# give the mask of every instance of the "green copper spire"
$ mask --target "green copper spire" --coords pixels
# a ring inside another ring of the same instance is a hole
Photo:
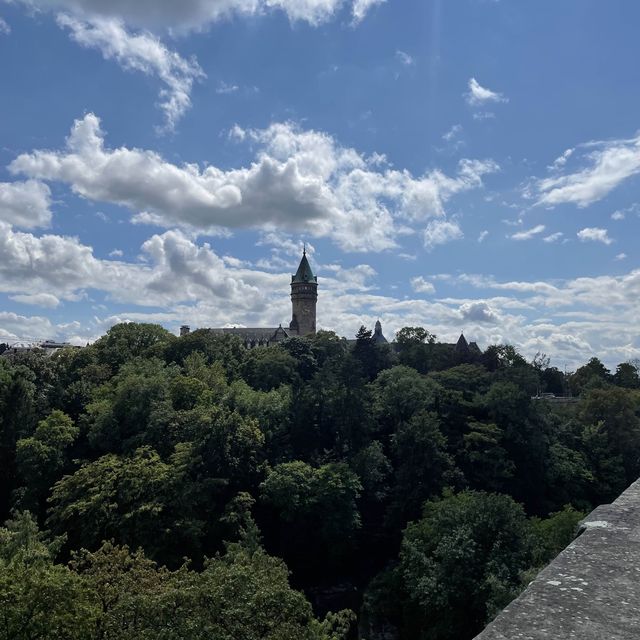
[[[292,283],[317,282],[317,277],[313,273],[307,258],[306,255],[306,246],[305,246],[300,264],[296,273],[292,278]]]

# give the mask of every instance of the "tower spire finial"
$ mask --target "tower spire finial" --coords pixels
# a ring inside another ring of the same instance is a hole
[[[303,245],[303,256],[306,256],[306,242],[304,242]]]

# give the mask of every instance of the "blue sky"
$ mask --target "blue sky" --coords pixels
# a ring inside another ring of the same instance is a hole
[[[463,332],[484,347],[494,342],[513,342],[527,357],[543,350],[558,367],[574,367],[596,354],[610,365],[640,356],[638,325],[640,282],[637,241],[640,224],[640,43],[637,38],[640,4],[621,0],[537,0],[188,0],[161,3],[154,0],[0,0],[0,340],[58,337],[84,344],[121,320],[155,321],[176,332],[179,326],[274,325],[290,321],[288,282],[306,240],[320,283],[318,325],[347,336],[380,318],[388,338],[404,325],[423,325],[447,341]]]

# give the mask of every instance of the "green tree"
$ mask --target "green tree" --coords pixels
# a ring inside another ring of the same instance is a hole
[[[325,569],[337,568],[344,562],[355,541],[355,535],[361,524],[357,503],[362,487],[358,477],[345,463],[331,463],[315,468],[301,461],[295,461],[277,465],[270,471],[260,488],[263,502],[274,510],[280,522],[278,546],[280,552],[295,569],[312,566],[318,571],[326,563]],[[308,548],[314,548],[314,558],[309,558]]]
[[[533,559],[534,540],[523,509],[508,496],[468,491],[455,495],[448,493],[442,499],[426,503],[422,520],[409,525],[404,533],[397,570],[406,594],[403,637],[436,640],[473,637],[495,613],[504,607],[521,589],[520,573],[529,567]]]
[[[506,487],[507,483],[514,475],[515,467],[503,445],[504,437],[504,431],[494,423],[483,423],[472,420],[468,424],[468,431],[463,435],[464,449],[462,460],[462,469],[466,478],[473,488],[500,492]]]
[[[638,369],[635,365],[629,362],[617,364],[616,372],[613,376],[613,383],[618,386],[630,389],[640,389],[640,377]]]
[[[255,348],[249,351],[242,369],[244,379],[253,387],[258,390],[267,391],[274,389],[282,385],[297,384],[299,379],[298,370],[298,361],[284,349],[277,346],[268,348]]]
[[[408,520],[419,516],[424,501],[441,493],[444,487],[458,484],[460,479],[452,459],[446,451],[446,441],[441,431],[441,425],[438,417],[435,413],[422,411],[406,422],[401,423],[392,439],[392,447],[394,456],[395,480],[392,514],[393,525],[402,526]]]
[[[593,388],[601,388],[607,386],[611,381],[611,377],[610,372],[598,358],[592,357],[586,365],[577,369],[576,372],[571,375],[569,379],[570,388],[575,395],[581,395]]]
[[[585,396],[580,414],[581,418],[585,424],[601,424],[606,434],[610,451],[613,456],[621,456],[625,471],[627,484],[633,482],[640,474],[640,419],[638,415],[640,408],[640,396],[637,392],[615,387],[600,389],[593,389]]]
[[[47,523],[54,532],[68,534],[72,549],[84,545],[96,549],[104,539],[114,539],[134,547],[143,547],[151,557],[158,557],[175,563],[188,551],[192,558],[198,555],[204,523],[195,515],[197,504],[193,503],[194,492],[189,485],[184,466],[176,459],[173,464],[163,462],[155,451],[149,448],[140,448],[128,456],[106,455],[93,462],[85,464],[73,474],[65,477],[54,485],[50,500],[51,508]],[[204,502],[208,496],[200,494],[198,499]]]
[[[92,637],[91,632],[94,609],[79,577],[65,566],[53,564],[60,543],[47,542],[39,531],[35,521],[27,511],[8,522],[5,528],[0,528],[0,640],[85,640]]]
[[[177,340],[175,336],[159,325],[144,323],[136,323],[130,322],[115,325],[108,330],[106,334],[93,344],[99,362],[109,365],[116,372],[124,363],[139,357],[161,357],[169,344]]]
[[[24,504],[36,508],[39,512],[44,512],[44,502],[51,486],[69,464],[68,450],[77,438],[79,431],[69,416],[58,410],[54,410],[46,419],[40,421],[33,435],[19,440],[16,445],[17,467],[19,476],[24,484],[25,489]]]

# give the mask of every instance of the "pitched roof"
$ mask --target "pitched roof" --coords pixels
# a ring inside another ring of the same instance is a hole
[[[292,278],[292,283],[305,282],[317,282],[317,277],[313,273],[307,258],[306,255],[306,251],[304,251],[300,264],[296,273]]]
[[[273,341],[290,337],[287,330],[280,326],[273,328],[247,328],[243,327],[225,328],[210,328],[209,331],[215,334],[227,334],[239,336],[243,341],[256,342]]]

